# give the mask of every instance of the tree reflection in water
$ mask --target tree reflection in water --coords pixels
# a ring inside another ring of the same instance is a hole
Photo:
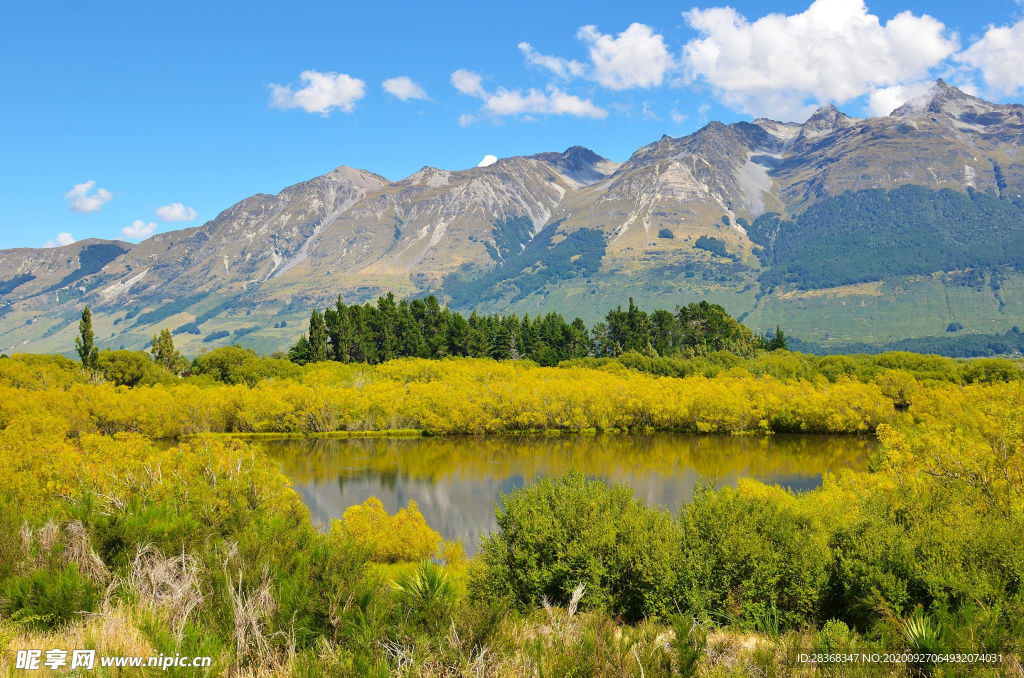
[[[446,539],[460,538],[472,554],[482,533],[496,528],[494,510],[502,492],[507,493],[543,474],[560,474],[573,467],[591,477],[630,484],[638,498],[674,510],[690,499],[694,483],[700,478],[716,477],[719,483],[735,484],[738,478],[748,477],[800,491],[818,488],[825,473],[847,469],[864,470],[875,443],[874,437],[799,435],[743,436],[656,433],[652,434],[624,434],[418,438],[296,439],[263,442],[266,450],[277,461],[311,511],[313,520],[326,526],[350,507],[376,495],[391,514],[415,499],[429,524]]]

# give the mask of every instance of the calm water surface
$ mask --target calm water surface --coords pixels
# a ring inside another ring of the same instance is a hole
[[[690,499],[697,479],[715,477],[719,484],[735,485],[739,478],[748,477],[800,491],[818,488],[825,473],[845,468],[863,470],[875,443],[872,438],[816,436],[702,436],[663,433],[647,435],[630,434],[559,437],[533,436],[384,439],[284,440],[263,442],[269,454],[275,458],[311,511],[313,521],[326,526],[348,508],[376,495],[391,514],[415,500],[428,523],[446,539],[462,538],[468,552],[474,552],[481,534],[496,529],[495,505],[500,505],[500,494],[513,491],[543,474],[558,474],[575,467],[589,477],[630,484],[639,499],[674,510]]]

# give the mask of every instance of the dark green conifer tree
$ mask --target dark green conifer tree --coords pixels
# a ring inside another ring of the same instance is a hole
[[[97,369],[99,364],[99,350],[94,345],[94,333],[92,328],[91,315],[91,311],[87,305],[82,311],[79,327],[79,335],[75,340],[76,351],[80,357],[84,368],[89,369]]]
[[[765,348],[770,351],[779,350],[788,350],[788,341],[780,326],[777,326],[774,336],[769,340]]]
[[[324,317],[318,310],[314,308],[311,314],[308,339],[309,349],[309,353],[308,362],[320,362],[328,360],[327,329]]]
[[[305,333],[300,338],[297,343],[288,350],[288,359],[292,362],[300,365],[304,365],[311,361],[311,357],[310,344]]]

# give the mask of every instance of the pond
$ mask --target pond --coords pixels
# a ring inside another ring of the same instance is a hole
[[[531,436],[317,439],[294,439],[263,442],[268,453],[278,462],[310,510],[313,521],[326,527],[348,508],[376,495],[391,514],[415,500],[429,525],[447,539],[461,538],[469,553],[475,552],[481,534],[497,529],[494,507],[500,503],[500,493],[508,493],[544,474],[559,474],[574,467],[589,477],[630,484],[639,499],[677,511],[681,504],[690,500],[696,481],[714,477],[719,484],[735,485],[739,478],[748,477],[800,491],[820,487],[823,474],[845,468],[864,470],[875,443],[873,438],[802,435],[746,436],[698,435],[660,433],[563,436]]]

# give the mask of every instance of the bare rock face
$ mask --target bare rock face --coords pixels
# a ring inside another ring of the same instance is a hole
[[[852,118],[843,113],[831,103],[821,107],[804,123],[796,140],[796,146],[803,146],[848,127],[861,120]]]
[[[160,294],[167,298],[194,295],[200,292],[222,292],[239,291],[281,275],[305,260],[322,229],[367,195],[387,185],[387,180],[372,173],[343,166],[326,175],[286,188],[275,196],[257,194],[229,208],[202,227],[156,235],[137,246],[108,271],[129,280],[138,279],[132,284],[105,288],[99,295],[100,306],[116,307],[131,299]]]
[[[591,185],[608,177],[613,174],[620,164],[601,157],[592,151],[581,146],[574,146],[561,153],[548,152],[532,155],[532,159],[543,161],[552,166],[569,185],[576,189]]]
[[[66,246],[40,249],[26,248],[0,250],[0,313],[23,301],[38,305],[56,300],[60,291],[62,299],[70,299],[85,294],[87,285],[91,285],[98,277],[109,276],[117,266],[116,261],[134,248],[130,243],[97,239],[86,239]]]
[[[499,270],[510,291],[504,298],[521,298],[515,279],[557,266],[549,277],[571,287],[573,276],[607,280],[608,287],[680,280],[697,265],[708,289],[750,289],[758,273],[745,227],[765,211],[796,215],[820,200],[848,191],[916,184],[933,189],[980,190],[1013,200],[1024,193],[1024,165],[1019,150],[1024,132],[1024,106],[992,104],[938,81],[925,98],[905,104],[888,116],[857,120],[828,103],[802,124],[761,119],[727,125],[715,121],[684,138],[661,137],[618,164],[583,147],[502,159],[487,167],[456,171],[427,167],[398,182],[345,166],[272,195],[257,194],[234,205],[200,227],[158,234],[137,245],[92,240],[53,250],[0,250],[0,333],[43,312],[53,319],[72,315],[87,302],[102,316],[126,315],[141,336],[153,316],[163,323],[266,309],[304,307],[342,295],[359,302],[391,289],[400,295],[438,293]],[[731,258],[722,261],[693,246],[701,235],[722,240]],[[579,242],[591,248],[561,259],[543,253]],[[69,343],[54,330],[40,351]],[[503,299],[500,288],[488,298]]]

